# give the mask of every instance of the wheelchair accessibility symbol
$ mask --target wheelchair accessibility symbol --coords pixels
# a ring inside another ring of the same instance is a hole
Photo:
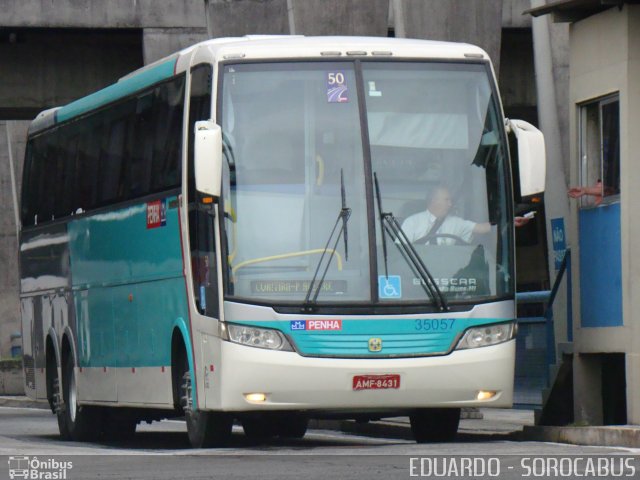
[[[379,297],[383,299],[402,298],[401,277],[398,275],[389,275],[388,277],[380,274],[378,282]]]

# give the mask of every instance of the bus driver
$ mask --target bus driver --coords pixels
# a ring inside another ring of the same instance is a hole
[[[482,234],[489,233],[491,229],[491,224],[487,222],[483,223],[477,223],[449,214],[453,204],[449,190],[446,186],[440,185],[433,188],[427,197],[427,209],[409,217],[403,222],[401,228],[412,243],[429,243],[441,245],[454,245],[457,241],[456,237],[467,243],[471,241],[474,234]],[[514,216],[514,224],[516,228],[526,225],[534,216]]]
[[[402,224],[402,229],[412,243],[429,243],[441,245],[456,245],[456,237],[467,243],[471,241],[474,234],[484,234],[491,231],[491,223],[477,223],[449,214],[453,205],[450,192],[446,186],[440,185],[431,190],[427,198],[427,207],[425,211],[409,216]]]

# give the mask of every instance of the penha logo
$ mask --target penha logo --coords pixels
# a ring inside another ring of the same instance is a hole
[[[147,229],[157,228],[166,225],[166,200],[158,200],[147,203]]]
[[[324,319],[322,320],[295,320],[290,322],[290,329],[293,331],[309,330],[320,331],[342,331],[342,320],[336,319]]]
[[[27,456],[10,456],[8,460],[9,472],[9,476],[10,480],[17,479],[42,480],[67,480],[67,471],[72,469],[73,465],[71,461],[60,461],[50,458],[44,460],[40,460],[36,457],[31,458]]]
[[[342,320],[329,319],[327,320],[306,320],[306,326],[307,330],[326,331],[338,331],[342,330]]]

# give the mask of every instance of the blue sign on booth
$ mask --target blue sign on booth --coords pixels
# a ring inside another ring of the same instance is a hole
[[[553,249],[555,264],[555,269],[559,271],[566,249],[564,218],[556,218],[551,220]]]

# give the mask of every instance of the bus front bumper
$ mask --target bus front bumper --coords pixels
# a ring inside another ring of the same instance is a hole
[[[323,412],[358,411],[395,411],[427,407],[508,407],[512,406],[515,356],[515,339],[498,345],[465,350],[458,350],[444,356],[404,358],[352,359],[305,357],[291,352],[278,352],[243,346],[228,342],[221,342],[225,362],[218,371],[216,401],[206,403],[216,410],[233,411],[274,411],[278,410]],[[395,388],[354,390],[354,376],[399,375],[399,386]],[[496,393],[486,400],[477,400],[480,391]],[[254,401],[248,394],[264,394],[264,401]]]

